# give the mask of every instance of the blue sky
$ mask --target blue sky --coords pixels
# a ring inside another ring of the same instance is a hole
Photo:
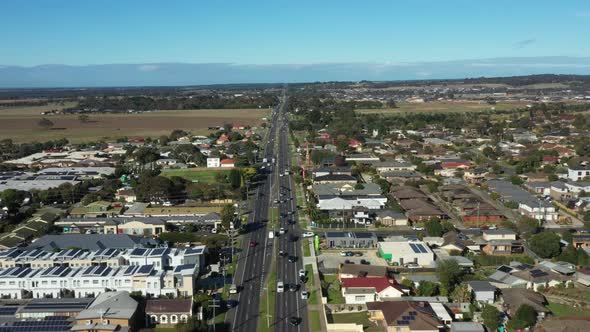
[[[431,0],[347,1],[343,0],[251,1],[156,1],[144,0],[62,1],[58,0],[32,1],[0,1],[0,65],[31,66],[46,64],[84,65],[89,64],[184,62],[191,63],[281,64],[426,62],[509,57],[564,56],[575,57],[590,57],[590,1],[510,0]]]

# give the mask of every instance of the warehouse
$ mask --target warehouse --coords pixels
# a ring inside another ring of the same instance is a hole
[[[400,265],[405,265],[411,263],[415,263],[421,266],[430,267],[434,265],[434,254],[432,251],[424,242],[416,240],[400,240],[384,242],[378,242],[378,251],[381,257],[392,263]]]

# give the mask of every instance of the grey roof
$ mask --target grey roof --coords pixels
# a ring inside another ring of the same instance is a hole
[[[483,231],[484,234],[495,235],[515,235],[517,234],[513,231],[509,229],[499,229],[493,230],[489,229]]]
[[[377,237],[374,233],[370,232],[326,232],[325,234],[326,238],[337,238],[358,239],[362,239],[360,238],[369,239],[377,239]]]
[[[445,261],[450,260],[456,261],[459,265],[459,266],[466,267],[473,267],[474,265],[473,261],[472,261],[466,257],[462,256],[447,256],[443,257],[439,257],[439,260],[441,260]]]
[[[512,184],[512,183],[502,180],[492,180],[487,182],[488,187],[493,191],[498,193],[504,200],[513,201],[527,205],[532,207],[536,207],[540,206],[545,207],[551,207],[552,205],[548,202],[543,200],[539,200],[530,193],[522,188]]]
[[[100,294],[87,309],[80,312],[76,318],[78,320],[82,320],[103,317],[106,319],[131,319],[137,310],[138,303],[134,299],[130,297],[128,292],[124,291],[118,291],[116,292],[105,292]]]
[[[77,248],[94,251],[107,248],[125,248],[144,247],[156,244],[154,240],[149,239],[139,236],[135,236],[123,234],[64,234],[60,235],[45,235],[34,242],[27,248],[30,249],[41,248],[47,251],[51,251],[60,248]]]
[[[378,210],[376,213],[377,216],[382,218],[387,217],[391,217],[397,219],[407,219],[407,216],[403,213],[395,211],[391,209],[384,209],[382,210]]]
[[[475,280],[467,282],[470,287],[476,292],[480,292],[480,291],[484,292],[489,291],[495,291],[496,287],[492,285],[487,281]]]
[[[321,176],[315,177],[314,181],[318,182],[323,181],[352,181],[356,182],[358,180],[353,176],[345,174],[328,174]]]
[[[379,185],[372,183],[363,183],[363,189],[354,189],[355,185],[343,184],[317,184],[313,185],[313,190],[316,195],[327,196],[347,196],[370,195],[381,195],[381,189]]]
[[[451,325],[451,332],[484,332],[484,328],[482,324],[481,323],[473,322],[452,322]]]

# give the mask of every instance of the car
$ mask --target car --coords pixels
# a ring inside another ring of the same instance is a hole
[[[357,257],[362,257],[363,255],[363,253],[361,252],[357,252],[353,254]]]
[[[298,272],[299,277],[301,278],[302,276],[306,276],[306,270],[302,269],[301,268]]]
[[[292,317],[289,319],[289,323],[293,326],[298,326],[300,324],[301,320],[301,318],[299,317]]]
[[[308,278],[307,276],[300,276],[299,279],[301,282],[305,284],[307,282]]]
[[[298,291],[299,287],[299,284],[290,284],[288,288],[290,292],[294,292]]]
[[[411,228],[415,231],[424,231],[424,227],[414,226]]]
[[[288,261],[292,263],[293,263],[297,262],[298,258],[295,256],[289,256]]]
[[[497,226],[496,225],[492,225],[487,228],[490,230],[496,230],[497,228]]]
[[[304,291],[301,292],[301,299],[304,300],[308,299],[309,295],[309,293],[308,292],[304,290]]]
[[[350,251],[347,251],[346,254],[346,256],[351,257],[355,256],[354,255],[354,253]]]
[[[289,220],[288,223],[290,225],[295,225],[296,224],[294,220]]]
[[[277,199],[276,198],[273,202],[275,203],[273,204],[277,204],[281,202]]]
[[[370,265],[370,262],[364,259],[361,259],[360,262],[360,264],[366,265]]]
[[[408,263],[407,265],[406,263],[406,268],[411,269],[416,269],[420,268],[420,265],[419,265],[415,263]]]
[[[284,291],[284,283],[282,281],[278,281],[277,284],[277,293],[283,293]]]
[[[227,300],[226,303],[226,307],[227,309],[231,309],[235,307],[237,305],[237,301],[235,300]]]
[[[285,251],[281,250],[279,252],[279,256],[282,257],[286,257],[288,255]]]
[[[347,252],[343,251],[341,251],[340,254],[340,256],[346,257],[347,256]]]
[[[283,227],[281,227],[279,231],[280,236],[281,235],[286,233],[286,229]]]
[[[290,241],[292,242],[296,242],[298,239],[298,237],[293,235],[292,234],[289,238]]]
[[[353,261],[351,261],[347,259],[347,261],[346,259],[344,263],[347,264],[355,264],[355,262]]]
[[[232,284],[229,289],[229,294],[237,294],[238,292],[238,288],[236,284]]]
[[[256,247],[257,246],[257,242],[253,241],[250,241],[249,246],[250,247]]]
[[[309,237],[313,237],[315,234],[313,232],[309,231],[305,232],[301,235],[305,238]]]

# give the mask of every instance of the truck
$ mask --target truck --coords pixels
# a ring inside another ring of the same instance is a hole
[[[269,239],[273,239],[275,235],[275,232],[273,231],[269,231],[268,237]]]

